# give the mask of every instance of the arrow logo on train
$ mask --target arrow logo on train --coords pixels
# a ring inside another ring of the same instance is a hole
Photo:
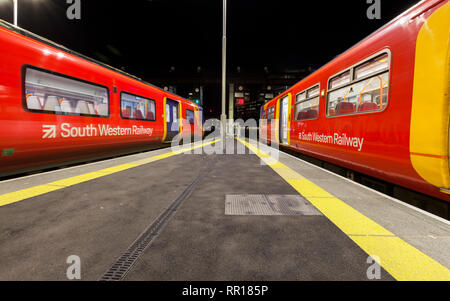
[[[43,133],[42,139],[43,137],[43,139],[47,138],[48,139],[52,138],[56,138],[56,126],[54,125],[43,125],[42,127]]]

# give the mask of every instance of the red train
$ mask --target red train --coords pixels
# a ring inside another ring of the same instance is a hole
[[[301,153],[377,178],[450,202],[449,138],[450,86],[450,2],[440,0],[429,0],[420,2],[359,43],[263,106],[261,112],[260,136],[266,133],[267,140],[275,142]]]
[[[0,20],[0,154],[0,176],[18,173],[86,160],[159,147],[179,133],[184,137],[193,134],[202,135],[202,108],[187,100],[153,86],[121,71],[97,62]]]

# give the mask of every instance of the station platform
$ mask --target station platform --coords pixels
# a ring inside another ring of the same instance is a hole
[[[0,182],[0,280],[67,280],[68,256],[79,256],[81,263],[81,280],[215,281],[318,280],[450,280],[450,222],[408,205],[280,151],[277,160],[271,157],[272,151],[240,138],[225,140],[228,149],[245,149],[245,153],[211,154],[193,151],[204,147],[223,146],[220,139],[183,146],[181,150],[162,149],[33,175]]]

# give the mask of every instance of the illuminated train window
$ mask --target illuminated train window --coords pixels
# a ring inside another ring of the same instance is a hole
[[[155,121],[156,119],[155,105],[155,101],[151,99],[144,98],[130,93],[122,92],[121,95],[121,114],[122,118],[127,119],[140,120]]]
[[[383,53],[372,58],[344,72],[352,75],[350,82],[343,87],[333,88],[337,86],[332,84],[342,75],[331,78],[329,82],[328,98],[327,103],[327,116],[335,116],[353,114],[358,114],[370,112],[378,112],[384,110],[388,103],[389,73],[389,53]]]
[[[298,121],[303,120],[314,119],[318,118],[319,106],[319,99],[320,87],[321,86],[317,85],[297,94],[296,96],[295,113],[295,120]]]
[[[52,114],[73,115],[80,116],[109,117],[109,92],[106,87],[91,83],[64,75],[31,67],[26,67],[24,74],[25,85],[24,106],[27,110],[34,112],[40,112]]]
[[[385,109],[388,103],[389,71],[389,53],[383,53],[372,58],[334,77],[329,80],[329,87],[327,103],[327,116],[335,116],[352,114],[356,114],[381,111]],[[342,84],[344,81],[346,84]]]
[[[275,116],[274,115],[274,106],[272,106],[268,108],[267,113],[267,119],[270,124],[272,119],[273,120]]]
[[[260,115],[260,119],[263,120],[266,118],[266,113],[267,111],[263,109],[265,108],[261,107]]]
[[[350,71],[349,69],[348,71],[344,72],[341,74],[337,76],[335,76],[331,81],[330,79],[329,88],[332,89],[333,89],[347,84],[351,82]]]
[[[195,114],[194,116],[194,111],[187,109],[186,110],[186,115],[187,123],[192,124],[194,124]]]

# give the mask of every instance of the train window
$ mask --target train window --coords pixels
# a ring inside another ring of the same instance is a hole
[[[308,89],[296,95],[295,114],[295,120],[297,121],[310,119],[314,119],[318,117],[319,107],[319,97],[320,89],[319,85],[317,85]]]
[[[306,91],[305,91],[303,92],[302,92],[296,95],[296,102],[298,102],[306,99]]]
[[[260,119],[265,119],[266,117],[266,110],[264,110],[264,107],[261,107]]]
[[[173,118],[172,120],[173,122],[177,122],[178,118],[177,117],[177,107],[173,106],[172,109],[172,115],[173,113],[172,118]]]
[[[170,105],[168,104],[166,104],[166,112],[165,110],[166,114],[166,122],[170,122],[171,120],[170,109]]]
[[[308,98],[315,97],[319,96],[320,88],[319,90],[319,85],[318,85],[314,87],[309,89],[307,92],[307,96]]]
[[[156,119],[155,105],[155,101],[151,99],[144,98],[130,93],[122,92],[121,95],[121,116],[125,119],[140,120],[155,121]]]
[[[381,111],[387,106],[388,98],[389,76],[389,65],[388,54],[385,53],[367,61],[354,68],[354,79],[348,84],[343,87],[335,89],[331,89],[331,83],[333,79],[330,80],[330,89],[328,93],[327,108],[327,116],[333,116],[363,113],[368,112]],[[350,72],[351,70],[346,71]]]
[[[109,92],[107,88],[102,86],[53,72],[35,68],[36,67],[26,67],[25,74],[25,91],[24,105],[28,110],[53,114],[58,114],[83,116],[109,117]]]
[[[195,116],[194,118],[195,114],[194,116],[194,111],[187,109],[186,110],[186,115],[187,123],[192,124],[194,124]]]
[[[351,82],[350,70],[340,74],[331,79],[329,83],[329,88],[332,89],[345,85]]]
[[[267,119],[270,123],[274,118],[274,106],[270,107],[269,107],[267,111],[268,112],[267,115]]]
[[[368,76],[372,74],[378,73],[389,68],[388,54],[386,53],[382,55],[370,60],[367,62],[355,68],[355,79],[360,79],[364,77]]]

